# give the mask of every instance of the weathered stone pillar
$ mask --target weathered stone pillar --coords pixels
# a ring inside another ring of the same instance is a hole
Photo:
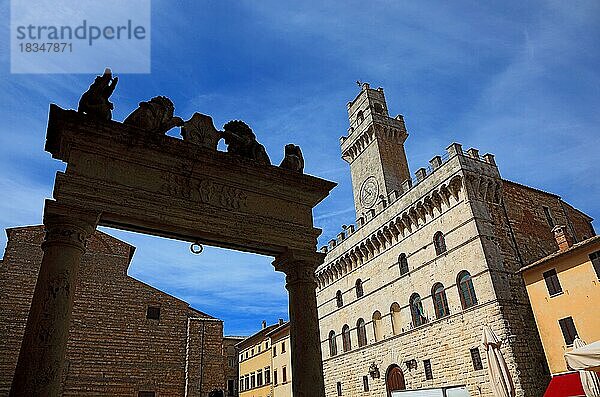
[[[276,258],[273,264],[276,270],[286,273],[286,288],[289,293],[289,306],[292,374],[292,389],[295,397],[325,397],[321,349],[316,296],[316,282],[315,271],[318,265],[323,262],[324,254],[312,252],[306,254],[288,252]]]
[[[94,232],[99,216],[72,208],[66,208],[47,200],[44,213],[44,224],[46,228],[45,240],[42,244],[43,256],[15,372],[10,393],[10,397],[33,396],[58,396],[60,392],[61,378],[73,303],[74,291],[81,258],[85,250],[86,239]]]

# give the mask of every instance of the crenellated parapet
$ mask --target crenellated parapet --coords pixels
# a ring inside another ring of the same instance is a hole
[[[501,181],[492,153],[481,156],[475,148],[463,152],[461,144],[453,143],[447,149],[446,155],[432,157],[429,166],[417,170],[413,179],[405,181],[402,192],[394,191],[386,197],[380,197],[378,204],[357,218],[356,225],[344,226],[342,231],[325,246],[321,247],[320,251],[327,254],[324,264],[317,269],[317,281],[319,288],[323,288],[357,268],[412,234],[430,220],[440,215],[463,199],[477,199],[498,203],[501,199]],[[389,216],[379,216],[384,212]],[[383,219],[392,219],[384,222]]]
[[[359,131],[354,131],[354,127],[349,127],[348,136],[341,136],[340,141],[342,149],[342,158],[349,163],[353,162],[362,152],[375,138],[376,136],[380,136],[386,140],[404,142],[408,136],[403,116],[398,114],[394,119],[386,115],[374,114],[369,115],[369,119],[372,123],[369,128],[363,129]]]

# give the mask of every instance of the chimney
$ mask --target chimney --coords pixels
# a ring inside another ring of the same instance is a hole
[[[278,320],[278,324],[281,325],[283,325],[284,322],[283,318],[279,318]]]
[[[564,226],[558,225],[552,229],[553,232],[560,251],[564,251],[568,249],[573,246],[573,242],[571,237],[566,231]]]
[[[267,324],[266,320],[263,320],[262,323],[262,329],[265,329],[267,325]]]

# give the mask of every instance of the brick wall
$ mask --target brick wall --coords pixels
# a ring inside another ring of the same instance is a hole
[[[187,303],[132,278],[126,274],[134,247],[98,231],[89,241],[87,251],[83,257],[77,286],[67,349],[65,371],[63,375],[63,396],[135,396],[140,391],[155,391],[157,396],[183,395],[186,385],[186,371],[190,375],[188,381],[188,396],[200,396],[215,388],[224,388],[224,375],[222,363],[222,322],[189,307]],[[0,396],[7,395],[11,383],[42,254],[40,246],[44,236],[43,226],[8,229],[8,242],[3,260],[0,264],[0,338],[3,342],[0,346]],[[160,307],[160,318],[156,320],[146,318],[148,306]],[[200,393],[200,372],[204,382]]]
[[[548,208],[554,224],[564,225],[575,241],[582,241],[584,236],[590,237],[595,234],[590,222],[591,218],[566,203],[558,196],[505,180],[503,184],[503,197],[506,210],[511,224],[512,230],[516,239],[523,264],[529,264],[558,250],[554,237],[551,226],[548,222],[544,211],[544,207]]]

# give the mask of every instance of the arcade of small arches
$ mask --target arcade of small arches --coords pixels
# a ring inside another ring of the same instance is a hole
[[[471,275],[468,271],[464,270],[458,273],[456,280],[456,286],[463,311],[477,305],[477,299]],[[450,291],[442,283],[438,282],[431,287],[431,294],[436,320],[451,315],[445,291]],[[412,320],[409,329],[421,326],[429,322],[424,310],[422,300],[419,294],[415,292],[411,295],[407,306],[410,310]],[[401,307],[397,302],[393,302],[390,307],[389,315],[391,319],[392,335],[398,335],[406,331],[401,324]],[[377,310],[372,315],[371,320],[374,343],[384,339],[383,318],[381,312]],[[366,328],[367,324],[363,318],[358,318],[355,329],[359,348],[368,344]],[[348,352],[352,350],[351,328],[348,324],[344,324],[341,330],[343,352]],[[330,330],[328,337],[329,354],[332,358],[338,354],[336,330]]]
[[[447,184],[443,184],[406,209],[351,249],[344,253],[317,272],[317,279],[318,287],[322,289],[370,260],[380,253],[391,247],[426,223],[428,219],[433,218],[441,214],[444,208],[451,208],[451,198],[458,202],[463,186],[463,178],[459,175],[455,175]],[[436,253],[439,248],[436,244]]]
[[[387,137],[392,140],[398,140],[407,135],[406,130],[393,127],[388,125],[384,126],[377,124],[372,126],[374,128],[369,128],[355,140],[349,148],[341,156],[349,161],[354,161],[370,143],[374,140],[377,133],[379,133]],[[364,119],[360,111],[357,120],[357,127],[361,124]],[[354,133],[354,127],[350,127],[350,134]],[[397,119],[404,122],[403,118],[399,115]],[[349,138],[347,137],[342,137],[342,142]]]

